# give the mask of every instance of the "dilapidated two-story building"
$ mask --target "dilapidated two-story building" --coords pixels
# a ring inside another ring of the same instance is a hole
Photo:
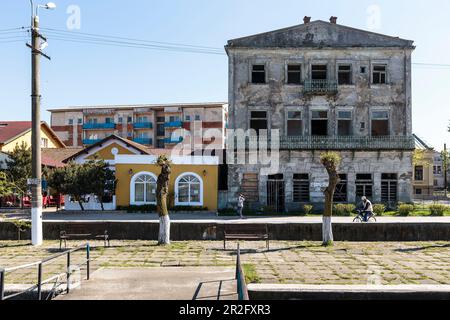
[[[325,151],[338,151],[343,159],[339,170],[341,181],[336,189],[335,202],[356,203],[364,194],[375,203],[392,203],[412,201],[412,157],[414,146],[412,131],[411,70],[411,56],[414,49],[413,41],[374,33],[337,24],[337,17],[331,17],[330,22],[312,21],[306,16],[303,24],[228,41],[226,49],[229,59],[229,129],[252,129],[259,135],[268,129],[269,138],[273,129],[279,130],[279,172],[264,173],[262,164],[245,164],[229,163],[228,184],[231,203],[241,191],[251,206],[258,208],[267,206],[276,211],[299,211],[304,203],[322,204],[324,200],[323,189],[328,183],[328,177],[319,160],[320,154]]]

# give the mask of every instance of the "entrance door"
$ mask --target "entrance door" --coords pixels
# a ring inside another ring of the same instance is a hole
[[[285,212],[285,205],[284,207],[285,199],[285,191],[283,175],[279,174],[270,176],[267,182],[267,204],[270,209],[277,213]]]

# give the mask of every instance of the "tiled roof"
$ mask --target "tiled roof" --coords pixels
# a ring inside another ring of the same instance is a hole
[[[8,142],[14,138],[30,130],[32,122],[30,121],[0,121],[0,144],[3,144]]]
[[[53,167],[60,167],[64,166],[63,160],[64,160],[79,152],[84,149],[80,148],[44,148],[41,155],[42,159],[42,164],[46,166]]]

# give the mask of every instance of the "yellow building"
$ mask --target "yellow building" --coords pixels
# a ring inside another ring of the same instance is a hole
[[[427,198],[433,196],[434,192],[434,175],[433,170],[434,156],[435,152],[433,148],[428,145],[421,139],[418,136],[414,135],[416,144],[416,153],[421,160],[414,164],[414,168],[413,185],[414,192],[413,197],[417,199]]]
[[[169,200],[170,206],[197,207],[207,208],[208,211],[217,211],[218,205],[218,167],[219,161],[218,157],[188,156],[171,155],[171,150],[152,149],[120,137],[113,135],[82,150],[65,160],[65,162],[72,161],[80,163],[96,158],[105,160],[116,173],[117,183],[114,203],[110,208],[120,206],[124,207],[132,205],[156,205],[156,181],[161,169],[155,163],[159,155],[165,153],[170,159],[172,163],[172,171],[169,183]],[[96,204],[92,204],[94,210]]]
[[[31,121],[0,121],[0,151],[7,153],[11,152],[16,146],[21,145],[24,141],[28,147],[31,147],[31,129],[32,125]],[[65,148],[65,144],[60,140],[52,129],[45,122],[41,122],[41,148]]]

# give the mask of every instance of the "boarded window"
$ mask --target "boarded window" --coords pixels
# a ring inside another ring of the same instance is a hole
[[[372,112],[372,136],[389,136],[389,113],[386,111],[376,111]]]
[[[340,179],[340,182],[337,184],[336,189],[334,195],[334,202],[339,203],[344,203],[348,202],[347,189],[347,175],[345,174],[341,174],[339,175]]]
[[[338,68],[338,84],[341,85],[348,85],[352,84],[352,82],[351,65],[339,65]]]
[[[326,136],[328,133],[328,112],[326,111],[313,111],[312,113],[311,126],[311,135],[316,136]]]
[[[266,83],[265,65],[261,64],[257,64],[259,65],[253,65],[252,68],[252,83],[255,84],[262,84]]]
[[[350,111],[338,111],[337,117],[338,127],[338,135],[341,136],[350,136],[352,133],[352,112]]]
[[[374,65],[373,68],[373,84],[386,84],[387,82],[387,71],[386,73],[387,66],[385,65]]]
[[[287,83],[290,84],[301,84],[301,65],[288,65],[287,68]]]
[[[302,134],[302,115],[301,111],[289,111],[287,114],[287,135],[290,136],[301,136]]]
[[[251,114],[250,125],[250,129],[256,130],[256,134],[259,134],[259,130],[267,130],[268,126],[267,125],[267,112],[265,111],[252,111]]]
[[[294,174],[293,179],[293,202],[298,203],[306,203],[310,202],[310,185],[309,174]]]
[[[372,198],[373,192],[373,185],[372,174],[357,174],[355,183],[356,185],[356,194],[357,200],[358,202],[361,198],[361,197],[365,196],[370,199]]]
[[[397,202],[397,197],[398,181],[397,174],[392,174],[384,173],[383,175],[382,173],[381,188],[381,200],[382,202],[391,206],[395,205]]]
[[[311,78],[313,80],[327,80],[327,65],[312,65]]]

